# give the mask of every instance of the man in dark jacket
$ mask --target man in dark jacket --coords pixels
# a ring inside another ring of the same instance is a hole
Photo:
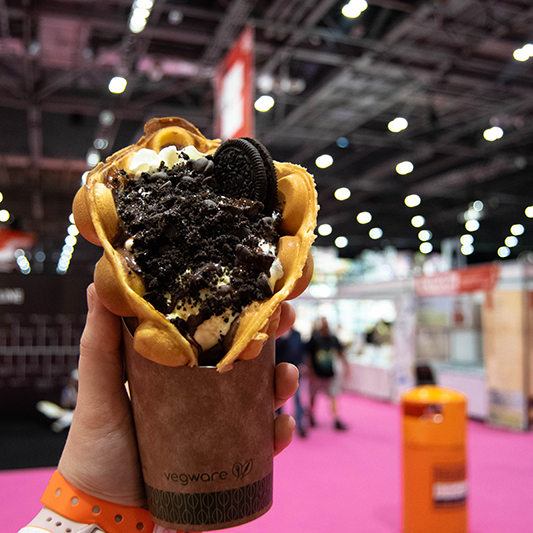
[[[296,367],[301,368],[303,364],[303,359],[305,346],[301,339],[301,334],[292,327],[282,336],[276,340],[276,364],[283,362],[294,364]],[[297,432],[300,437],[307,437],[306,429],[303,424],[303,416],[304,410],[301,401],[301,397],[299,387],[294,396],[296,410],[295,414],[296,428]]]

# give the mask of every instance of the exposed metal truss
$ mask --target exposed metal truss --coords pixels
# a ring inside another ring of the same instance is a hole
[[[136,140],[145,121],[152,116],[176,115],[189,119],[208,136],[213,136],[213,70],[245,26],[255,27],[257,95],[268,86],[277,103],[270,112],[256,116],[257,136],[269,147],[275,159],[298,162],[315,174],[321,206],[320,221],[333,225],[332,235],[318,238],[317,245],[331,245],[338,234],[348,237],[349,246],[342,252],[353,257],[366,247],[392,246],[418,248],[417,231],[409,223],[414,211],[424,215],[437,249],[440,241],[463,233],[461,215],[475,199],[487,205],[476,241],[486,253],[472,256],[472,261],[491,260],[514,222],[528,226],[512,256],[533,248],[533,222],[523,216],[525,206],[533,204],[532,170],[533,112],[533,61],[517,62],[512,51],[533,40],[533,8],[529,0],[368,0],[369,6],[358,19],[349,20],[341,15],[342,1],[332,0],[156,0],[146,30],[132,35],[127,26],[132,0],[0,0],[0,190],[19,227],[38,232],[40,245],[52,252],[61,247],[71,202],[95,139],[105,137],[108,146],[100,149],[102,157]],[[385,234],[381,241],[370,240],[367,227],[356,223],[355,214],[366,209]],[[106,87],[111,77],[120,73],[128,75],[128,90],[122,95],[111,95]],[[85,244],[76,256],[79,268],[91,268],[98,253]],[[409,128],[397,134],[387,131],[387,123],[399,115],[409,119]],[[505,136],[493,144],[484,140],[481,133],[490,126],[502,126]],[[335,164],[324,170],[316,168],[313,160],[323,152],[333,155]],[[419,193],[423,203],[415,210],[406,208],[402,200],[407,193]],[[394,171],[397,162],[411,160],[415,171],[401,177]],[[336,187],[349,187],[353,195],[342,204],[332,196]],[[104,127],[98,118],[103,109],[114,112],[115,122]],[[347,138],[348,147],[337,147],[337,138]]]

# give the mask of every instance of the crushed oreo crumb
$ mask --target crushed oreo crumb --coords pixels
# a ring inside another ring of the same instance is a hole
[[[260,249],[260,243],[278,244],[281,216],[277,208],[266,213],[262,202],[244,198],[229,198],[220,195],[212,158],[208,157],[169,168],[162,164],[155,174],[144,173],[126,178],[123,170],[108,184],[113,188],[116,207],[121,223],[121,229],[114,245],[142,275],[146,288],[145,299],[159,311],[166,315],[174,311],[179,301],[186,306],[199,306],[199,314],[191,316],[187,321],[175,317],[170,321],[193,343],[192,337],[198,325],[213,316],[222,315],[227,309],[237,314],[254,301],[261,301],[272,296],[269,280],[269,272],[275,256]],[[133,244],[129,252],[124,253],[124,242],[132,236]],[[220,338],[217,351],[224,350],[224,339]],[[221,282],[221,277],[230,283]],[[215,359],[224,354],[217,353]]]

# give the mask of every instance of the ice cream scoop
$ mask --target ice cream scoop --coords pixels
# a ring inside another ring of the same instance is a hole
[[[281,302],[302,292],[309,282],[312,269],[310,253],[316,222],[317,198],[312,177],[301,166],[274,162],[265,148],[255,139],[208,140],[191,124],[180,118],[151,119],[145,126],[145,135],[139,142],[116,153],[88,173],[86,183],[77,194],[74,203],[74,216],[80,232],[90,241],[103,247],[104,253],[95,270],[95,286],[104,304],[116,314],[139,319],[134,336],[134,349],[149,359],[168,366],[216,364],[220,372],[230,369],[235,360],[254,358],[277,326]]]

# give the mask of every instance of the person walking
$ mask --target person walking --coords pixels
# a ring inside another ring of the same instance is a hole
[[[325,392],[330,399],[333,422],[333,427],[337,430],[344,430],[348,429],[347,425],[339,418],[337,397],[342,389],[342,377],[336,373],[337,361],[342,361],[344,373],[347,377],[349,371],[349,367],[339,339],[331,331],[327,319],[323,317],[317,321],[315,328],[307,345],[307,349],[310,357],[309,380],[309,394],[310,398],[309,411],[309,422],[311,427],[315,427],[316,423],[314,411],[316,397],[319,392]]]

